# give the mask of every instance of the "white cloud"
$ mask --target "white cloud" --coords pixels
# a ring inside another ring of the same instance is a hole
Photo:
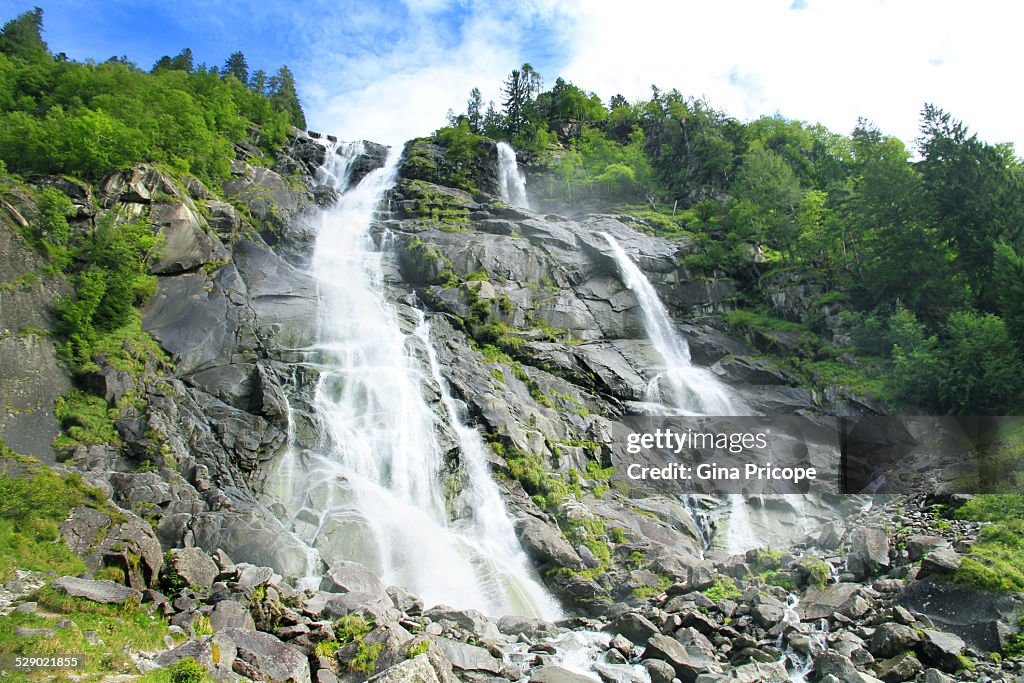
[[[551,83],[558,74],[606,99],[618,92],[633,100],[648,98],[652,84],[706,99],[712,105],[742,119],[773,114],[825,124],[837,132],[850,133],[859,115],[871,119],[884,131],[911,143],[918,134],[919,114],[924,102],[935,102],[992,142],[1012,140],[1024,152],[1024,132],[1018,122],[1024,96],[1003,74],[1015,75],[1021,66],[1014,35],[1018,14],[1013,4],[982,0],[967,6],[947,0],[801,0],[733,0],[672,2],[633,0],[625,6],[617,0],[520,0],[515,4],[465,0],[406,0],[407,20],[365,10],[356,18],[352,4],[320,20],[307,68],[298,70],[311,125],[347,138],[365,137],[395,144],[443,125],[446,110],[462,111],[470,88],[480,86],[486,99],[500,100],[500,84],[512,67],[529,60]],[[460,27],[437,18],[455,13],[465,17]],[[353,28],[338,35],[336,21]]]
[[[1024,152],[1024,135],[1016,116],[1023,102],[1019,89],[1010,86],[999,73],[1016,73],[1021,60],[1014,38],[1018,10],[1010,3],[982,2],[965,5],[947,0],[917,0],[857,2],[810,0],[794,11],[792,0],[765,0],[661,3],[648,0],[633,0],[625,13],[604,2],[584,3],[572,58],[562,71],[566,77],[606,97],[617,91],[632,99],[648,98],[652,82],[664,89],[675,87],[686,95],[703,96],[713,105],[743,119],[779,112],[786,117],[824,123],[838,132],[850,132],[860,115],[873,120],[884,131],[910,142],[918,135],[919,112],[926,101],[945,108],[991,141],[1015,140]]]
[[[323,77],[302,82],[311,125],[346,139],[365,138],[393,144],[428,133],[444,124],[447,110],[462,112],[472,87],[481,87],[485,100],[498,98],[501,82],[512,68],[524,61],[526,35],[523,30],[524,22],[555,12],[549,4],[532,2],[499,11],[486,5],[459,5],[464,13],[461,26],[435,20],[434,13],[452,8],[445,0],[406,0],[410,11],[408,20],[396,34],[394,25],[384,28],[392,30],[393,45],[377,44],[372,48],[354,52],[345,45],[332,55],[328,44],[309,62]]]

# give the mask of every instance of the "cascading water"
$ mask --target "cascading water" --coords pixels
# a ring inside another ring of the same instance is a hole
[[[529,209],[530,207],[526,191],[526,184],[524,176],[519,168],[515,151],[510,145],[504,142],[497,142],[498,163],[498,180],[500,197],[506,202],[521,208]]]
[[[450,520],[441,481],[444,453],[438,437],[439,417],[424,398],[424,384],[441,379],[425,332],[415,333],[417,320],[403,320],[383,295],[382,253],[375,248],[369,231],[381,199],[395,181],[399,155],[392,150],[384,164],[351,189],[347,180],[351,164],[361,151],[358,146],[348,145],[329,150],[320,178],[343,193],[335,206],[323,211],[311,268],[319,284],[321,307],[318,359],[319,380],[313,405],[321,433],[316,448],[301,450],[293,445],[286,456],[291,473],[280,486],[292,531],[329,564],[339,560],[357,561],[373,570],[387,584],[401,585],[421,596],[426,603],[478,609],[490,615],[513,614],[551,619],[558,616],[557,606],[530,573],[483,458],[482,443],[473,443],[464,427],[456,422],[468,483],[461,495],[462,518]],[[445,393],[449,411],[455,405]]]
[[[750,409],[731,395],[731,390],[706,369],[692,365],[688,344],[676,331],[666,309],[648,279],[613,237],[604,232],[600,233],[608,243],[624,284],[635,296],[641,309],[646,331],[655,350],[662,360],[663,366],[649,382],[647,388],[647,400],[657,407],[663,407],[666,415],[700,415],[723,416],[749,414]],[[751,525],[744,496],[738,494],[730,497],[726,521],[726,547],[731,554],[741,553],[759,544]]]
[[[749,412],[741,403],[730,396],[730,390],[709,371],[692,365],[688,343],[675,332],[668,313],[650,282],[612,236],[601,232],[608,243],[624,284],[634,295],[640,305],[647,333],[655,350],[662,359],[663,365],[647,386],[647,400],[669,406],[671,414],[725,416]]]
[[[463,407],[457,404],[440,372],[440,365],[430,340],[428,324],[420,312],[420,320],[415,332],[426,348],[432,377],[441,389],[442,401],[451,419],[451,424],[457,436],[467,481],[462,493],[462,504],[468,513],[455,523],[454,529],[468,546],[469,555],[488,591],[497,601],[520,609],[516,614],[522,614],[524,609],[550,620],[561,616],[559,608],[548,592],[539,583],[519,542],[495,482],[489,472],[484,442],[478,431],[465,424]]]

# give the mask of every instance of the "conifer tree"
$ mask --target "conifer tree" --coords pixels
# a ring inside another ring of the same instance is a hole
[[[49,54],[47,46],[41,37],[43,12],[41,8],[37,7],[5,23],[0,31],[0,52],[10,57],[20,58],[29,61],[35,61],[46,58]]]

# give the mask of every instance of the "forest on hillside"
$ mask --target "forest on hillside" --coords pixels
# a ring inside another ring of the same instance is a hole
[[[794,366],[843,358],[850,372],[831,364],[831,374],[861,380],[879,396],[906,408],[953,414],[1013,414],[1020,408],[1024,383],[1024,167],[1011,144],[988,144],[950,113],[926,103],[921,112],[920,136],[911,147],[862,118],[851,134],[838,134],[822,126],[770,116],[743,123],[700,99],[652,86],[651,98],[634,103],[617,94],[605,102],[597,95],[558,77],[549,89],[529,63],[512,71],[502,86],[503,102],[484,106],[479,89],[472,90],[464,113],[449,113],[449,124],[433,137],[470,161],[473,135],[509,141],[527,161],[554,177],[554,201],[640,215],[660,233],[695,238],[703,249],[684,264],[708,277],[733,277],[748,285],[724,318],[737,327],[804,323],[813,343],[808,356],[789,359]],[[820,302],[839,308],[838,320],[775,321],[755,293],[757,281],[787,270],[814,277],[829,289]],[[750,272],[751,253],[760,266]]]

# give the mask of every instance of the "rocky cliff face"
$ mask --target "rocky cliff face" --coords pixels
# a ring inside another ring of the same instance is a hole
[[[596,619],[617,637],[604,680],[637,680],[625,662],[642,656],[651,681],[788,680],[781,654],[814,663],[825,680],[868,680],[856,671],[878,660],[883,680],[910,679],[922,665],[894,660],[913,650],[928,665],[956,671],[965,645],[933,636],[927,585],[914,598],[899,592],[912,573],[884,531],[854,531],[882,523],[881,512],[844,520],[856,508],[812,498],[798,508],[783,499],[752,519],[756,537],[785,551],[729,556],[716,529],[729,518],[727,502],[704,495],[688,500],[611,481],[611,471],[631,461],[622,448],[623,416],[638,408],[656,360],[634,296],[622,283],[601,232],[610,234],[629,252],[676,315],[713,310],[730,296],[727,285],[692,277],[680,263],[693,245],[643,234],[640,220],[624,215],[545,216],[509,206],[494,196],[496,170],[487,158],[469,170],[476,192],[440,185],[445,150],[431,147],[409,155],[372,235],[386,249],[386,295],[407,321],[411,307],[426,309],[442,373],[490,446],[491,465],[524,547],[553,593],[571,613]],[[124,445],[80,446],[61,457],[109,495],[125,515],[115,520],[78,508],[63,529],[96,569],[115,561],[138,568],[135,588],[142,588],[162,571],[161,550],[195,547],[218,557],[192,602],[169,611],[193,616],[220,611],[214,579],[249,596],[251,611],[300,652],[293,669],[309,677],[305,655],[331,681],[339,660],[312,655],[327,618],[371,614],[378,622],[370,637],[386,655],[370,665],[377,672],[410,657],[392,679],[445,680],[519,676],[485,650],[460,641],[494,641],[492,652],[509,656],[515,636],[528,644],[559,631],[549,624],[489,622],[481,615],[453,611],[425,612],[415,598],[328,557],[331,592],[297,594],[280,581],[305,575],[306,549],[279,521],[283,510],[273,494],[274,468],[288,442],[312,448],[321,434],[312,401],[316,385],[317,283],[306,271],[314,234],[311,214],[337,197],[315,179],[326,150],[315,138],[298,133],[290,152],[267,167],[240,153],[221,199],[200,183],[141,166],[108,178],[99,197],[81,198],[83,216],[100,207],[136,212],[147,206],[164,245],[150,264],[159,286],[144,310],[143,326],[172,358],[169,366],[151,362],[140,376],[103,366],[86,381],[112,405],[134,396],[115,423]],[[53,458],[50,442],[58,427],[48,406],[71,386],[48,340],[35,331],[51,327],[52,300],[68,288],[58,279],[23,277],[39,269],[14,227],[31,206],[4,201],[2,229],[0,360],[22,374],[3,372],[3,438],[13,449]],[[679,321],[697,362],[710,366],[755,410],[770,415],[856,413],[870,408],[841,392],[810,392],[762,361],[745,343],[705,324]],[[247,621],[222,622],[244,671],[269,673],[277,645],[244,633]],[[352,170],[356,178],[383,164],[386,150],[371,144]],[[1010,605],[975,620],[997,630],[1017,608]],[[801,602],[804,624],[790,615],[789,594],[817,584]],[[818,618],[832,618],[836,645],[826,651]],[[442,423],[450,419],[435,387],[426,388]],[[202,662],[216,645],[207,637],[190,646]],[[536,652],[532,665],[548,663],[553,680],[572,677]],[[433,637],[415,658],[414,625]],[[457,475],[461,456],[449,437],[448,469]],[[899,634],[869,630],[892,619],[905,625]],[[789,580],[782,588],[754,578],[767,572]],[[278,592],[281,602],[252,597],[259,586]],[[847,584],[828,583],[846,564]],[[246,584],[250,568],[268,573]],[[780,284],[777,306],[790,305]]]

